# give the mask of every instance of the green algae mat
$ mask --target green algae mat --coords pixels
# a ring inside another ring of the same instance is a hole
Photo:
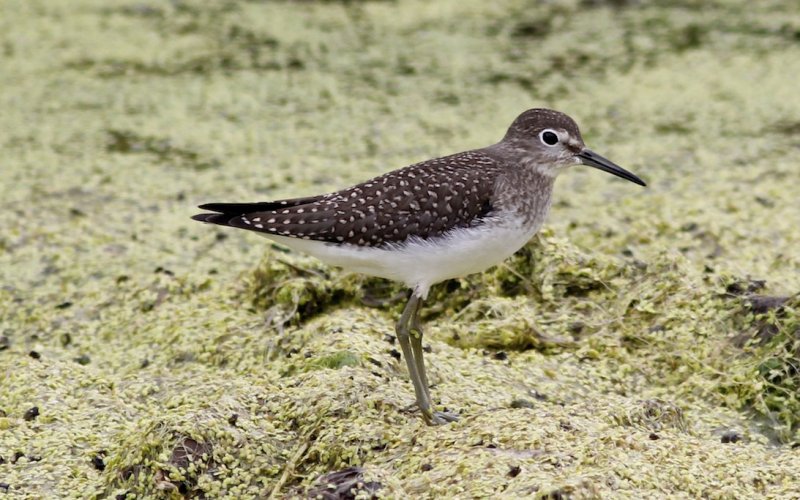
[[[800,96],[800,12],[793,1],[563,1],[404,1],[346,2],[3,0],[0,11],[0,497],[17,498],[661,498],[798,498],[800,494]],[[335,190],[413,162],[493,143],[520,111],[549,106],[577,118],[589,146],[646,179],[646,190],[587,168],[575,168],[558,179],[553,209],[544,231],[502,266],[436,287],[425,316],[427,361],[438,406],[461,414],[460,422],[431,429],[420,420],[392,328],[405,296],[396,284],[343,273],[244,232],[202,226],[189,220],[199,202],[273,199]]]

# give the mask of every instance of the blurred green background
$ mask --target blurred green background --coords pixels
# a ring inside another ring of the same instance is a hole
[[[659,497],[796,497],[800,410],[800,224],[798,153],[800,149],[800,11],[794,1],[320,1],[198,1],[3,0],[0,4],[0,466],[0,488],[17,497],[273,497],[353,494],[393,497]],[[417,418],[405,369],[391,342],[399,288],[341,273],[243,232],[213,228],[189,221],[199,202],[270,200],[335,190],[413,162],[494,143],[518,114],[530,107],[553,107],[574,116],[591,148],[643,177],[650,186],[644,190],[589,169],[573,169],[559,179],[547,229],[517,256],[493,271],[438,287],[426,332],[434,391],[442,405],[463,412],[460,423],[432,430]]]

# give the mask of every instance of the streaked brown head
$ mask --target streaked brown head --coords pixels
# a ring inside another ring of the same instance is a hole
[[[640,178],[587,148],[584,143],[576,122],[566,114],[553,110],[541,108],[533,108],[524,112],[516,118],[509,128],[501,143],[528,152],[527,159],[551,175],[556,175],[566,167],[581,164],[596,168],[643,186],[647,185]]]

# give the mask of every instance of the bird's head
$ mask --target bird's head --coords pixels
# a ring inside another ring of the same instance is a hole
[[[584,143],[577,125],[573,119],[561,112],[535,107],[524,112],[516,118],[509,128],[502,142],[506,145],[525,152],[528,163],[533,165],[543,174],[555,176],[567,168],[579,164],[591,166],[643,186],[647,185],[637,176],[587,148]]]

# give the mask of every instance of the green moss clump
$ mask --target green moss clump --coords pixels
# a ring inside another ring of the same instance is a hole
[[[639,427],[654,431],[659,431],[663,429],[674,429],[680,431],[686,431],[688,428],[683,411],[673,403],[655,399],[653,400],[641,401],[635,406],[631,408],[620,408],[618,413],[614,416],[615,421],[621,425]]]
[[[266,311],[269,325],[279,326],[293,324],[310,319],[332,305],[340,303],[346,296],[345,291],[335,285],[339,273],[324,266],[314,259],[290,257],[282,258],[278,252],[273,251],[267,254],[258,265],[245,279],[245,299],[250,301],[257,308]]]
[[[282,465],[292,451],[293,431],[274,426],[257,402],[270,388],[250,388],[250,394],[245,386],[235,383],[223,390],[215,388],[210,391],[201,385],[191,383],[191,377],[187,377],[181,387],[173,387],[181,392],[163,391],[167,396],[166,400],[153,396],[162,406],[161,415],[149,415],[120,429],[112,438],[113,445],[106,449],[106,470],[113,472],[104,476],[107,494],[134,497],[149,495],[194,497],[198,495],[253,496],[262,491],[266,482],[277,480],[283,469]],[[240,467],[247,462],[249,467]]]
[[[496,297],[494,298],[477,300],[455,315],[453,322],[445,324],[437,331],[437,335],[447,340],[450,344],[464,348],[483,348],[505,350],[525,350],[534,348],[541,349],[573,345],[572,337],[560,337],[547,333],[548,328],[540,326],[540,322],[547,322],[551,315],[544,314],[531,299],[520,297],[510,298]]]
[[[735,345],[741,345],[741,352],[733,358],[726,371],[727,376],[719,381],[719,391],[734,407],[749,409],[762,417],[762,426],[771,430],[780,442],[800,442],[800,294],[793,297],[766,297],[754,295],[742,299],[740,313],[735,317],[738,334],[733,340]]]
[[[315,359],[311,364],[314,368],[321,369],[337,369],[348,366],[358,366],[361,362],[359,357],[354,353],[347,351],[339,351],[331,355]]]

